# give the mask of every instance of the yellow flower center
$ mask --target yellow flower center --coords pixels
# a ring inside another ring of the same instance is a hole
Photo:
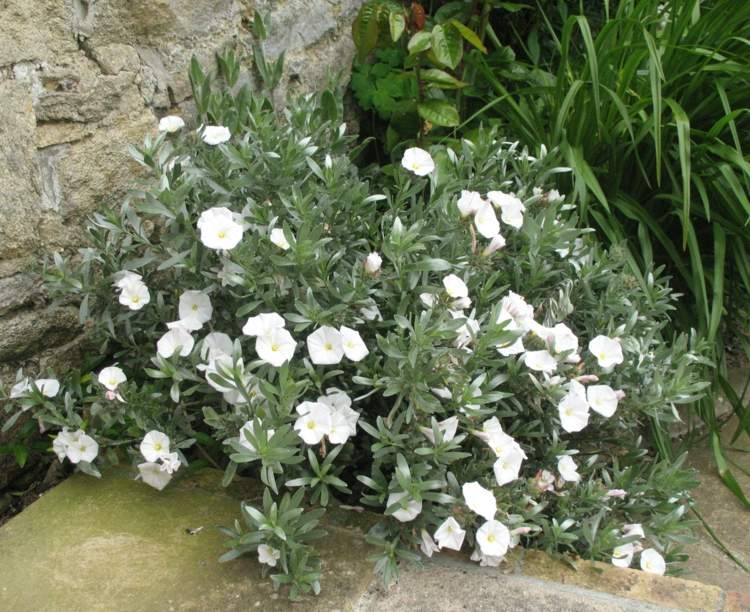
[[[197,311],[198,309],[198,305],[193,303],[192,308],[193,311]]]
[[[108,382],[109,386],[117,386],[118,382],[116,380],[112,379],[111,378]]]
[[[597,357],[598,357],[598,360],[601,361],[606,360],[606,359],[607,356],[605,352],[600,352]]]
[[[226,237],[226,233],[223,231],[219,231],[217,235],[219,237],[217,238],[223,239]]]
[[[315,425],[316,426],[314,421],[311,420],[307,422],[307,428],[313,430],[311,429],[315,429]]]
[[[487,540],[489,543],[493,543],[494,542],[496,538],[494,534],[490,534],[487,536]]]
[[[326,342],[324,345],[325,350],[329,351],[333,348],[331,343],[330,342]]]
[[[131,301],[134,303],[138,303],[140,301],[140,297],[136,295],[134,295],[131,297]]]
[[[280,346],[279,345],[274,343],[274,344],[271,345],[271,351],[273,352],[277,352],[280,350]]]
[[[156,443],[154,446],[154,450],[158,452],[162,450],[162,446],[160,443]]]

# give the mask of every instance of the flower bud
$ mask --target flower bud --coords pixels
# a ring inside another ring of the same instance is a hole
[[[378,273],[381,267],[382,263],[382,259],[380,255],[376,252],[371,252],[365,260],[364,265],[365,271],[370,274],[374,274]]]
[[[491,240],[489,245],[483,250],[482,255],[486,257],[505,247],[506,243],[505,239],[502,235],[498,233]]]

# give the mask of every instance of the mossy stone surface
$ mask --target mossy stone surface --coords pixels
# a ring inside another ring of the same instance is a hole
[[[135,480],[133,471],[123,468],[106,473],[101,480],[78,474],[56,487],[0,529],[0,610],[19,612],[160,611],[318,610],[349,609],[373,580],[372,567],[358,526],[362,520],[350,511],[337,511],[327,528],[329,536],[317,543],[325,564],[321,596],[293,605],[282,591],[277,594],[254,556],[219,564],[217,559],[225,550],[225,538],[215,527],[219,525],[230,526],[239,515],[239,499],[260,501],[259,484],[245,481],[223,490],[220,471],[204,470],[174,481],[161,493]],[[192,536],[187,532],[203,527]]]

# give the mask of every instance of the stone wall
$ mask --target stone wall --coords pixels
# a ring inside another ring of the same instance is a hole
[[[47,300],[38,277],[31,271],[43,255],[54,250],[72,251],[83,243],[83,221],[93,210],[116,203],[138,172],[127,155],[127,145],[141,142],[145,134],[154,131],[159,116],[189,108],[188,64],[193,54],[208,64],[216,51],[230,45],[242,50],[252,44],[251,22],[255,8],[270,15],[271,31],[264,50],[271,59],[286,51],[286,73],[280,89],[309,90],[325,82],[329,73],[348,67],[354,50],[348,31],[361,0],[0,0],[0,211],[0,377],[7,383],[16,367],[23,366],[31,372],[49,367],[59,368],[76,355],[79,334],[76,307],[52,305]]]

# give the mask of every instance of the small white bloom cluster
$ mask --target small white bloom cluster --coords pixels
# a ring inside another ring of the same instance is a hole
[[[119,274],[117,279],[114,284],[119,291],[119,303],[127,307],[131,310],[140,310],[150,302],[150,295],[149,290],[143,281],[141,275],[130,271],[124,271]]]
[[[296,407],[296,411],[299,415],[294,424],[294,428],[305,443],[309,445],[319,444],[325,435],[332,444],[344,444],[351,437],[356,435],[356,427],[360,414],[351,408],[352,400],[347,394],[337,389],[329,389],[326,395],[318,397],[316,402],[306,401],[302,402]]]
[[[613,565],[623,568],[629,568],[632,562],[635,554],[640,553],[640,566],[643,571],[659,575],[663,575],[666,570],[666,563],[664,558],[659,552],[652,548],[644,548],[638,540],[646,537],[643,528],[641,524],[636,523],[623,525],[621,532],[622,537],[627,538],[639,538],[637,540],[625,543],[616,547],[613,552],[611,561]]]
[[[57,435],[53,441],[53,450],[61,462],[66,458],[73,464],[77,464],[80,462],[92,463],[97,456],[99,451],[99,445],[95,440],[80,429],[74,432],[70,432],[67,428],[63,428]]]
[[[181,465],[181,461],[177,452],[170,452],[170,438],[164,433],[153,429],[145,435],[140,445],[140,452],[146,461],[138,464],[139,476],[146,484],[160,491],[164,489],[171,480],[173,475]]]
[[[24,378],[11,387],[9,397],[12,399],[19,399],[27,396],[35,390],[42,394],[42,396],[49,398],[55,397],[58,393],[60,389],[60,384],[58,380],[53,378],[39,378],[33,381],[28,378]]]

